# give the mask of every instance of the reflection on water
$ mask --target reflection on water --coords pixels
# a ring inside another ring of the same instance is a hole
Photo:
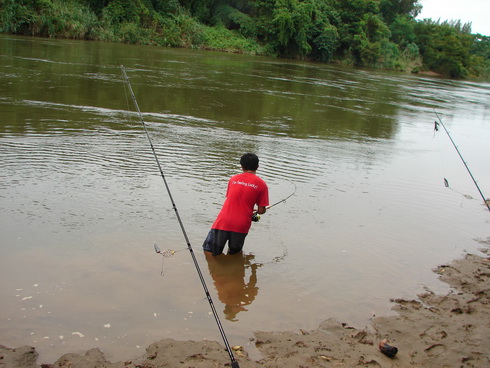
[[[224,304],[224,308],[223,312],[226,318],[231,321],[238,321],[237,315],[241,312],[247,311],[246,306],[251,304],[255,299],[258,293],[257,278],[257,269],[262,265],[258,263],[254,263],[255,255],[239,253],[231,255],[227,254],[222,254],[216,257],[205,251],[206,260],[208,265],[209,273],[213,280],[219,300]],[[246,276],[247,270],[251,275]]]
[[[41,362],[53,363],[62,353],[100,347],[112,361],[135,358],[148,344],[163,338],[220,340],[155,161],[122,79],[120,65],[124,65],[191,242],[198,250],[221,206],[229,177],[240,172],[239,159],[243,152],[256,152],[261,159],[260,175],[268,184],[272,204],[288,196],[296,185],[295,195],[269,210],[247,235],[246,254],[225,264],[208,264],[203,252],[196,252],[199,263],[210,267],[204,274],[210,288],[220,314],[224,310],[224,329],[233,344],[247,345],[254,330],[312,329],[329,316],[363,327],[371,316],[390,313],[389,298],[412,297],[425,285],[435,291],[445,290],[430,269],[479,246],[475,239],[488,237],[489,214],[449,140],[443,134],[433,135],[434,109],[441,115],[486,196],[490,191],[490,124],[490,84],[337,67],[330,65],[229,54],[89,42],[0,36],[0,302],[0,344],[9,346],[36,345]],[[153,243],[177,252],[164,261],[164,277],[160,276],[162,257],[155,255]],[[448,178],[452,191],[445,187],[442,178]]]

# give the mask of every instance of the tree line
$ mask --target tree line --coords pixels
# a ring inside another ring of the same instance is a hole
[[[10,34],[92,40],[175,47],[196,48],[330,62],[364,67],[412,72],[432,71],[451,78],[490,77],[490,37],[471,33],[471,24],[458,21],[415,20],[422,8],[418,0],[0,0],[0,32]]]

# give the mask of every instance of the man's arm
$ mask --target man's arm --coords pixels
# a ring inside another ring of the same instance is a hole
[[[264,206],[258,206],[257,213],[260,214],[264,214],[266,211],[266,207]]]

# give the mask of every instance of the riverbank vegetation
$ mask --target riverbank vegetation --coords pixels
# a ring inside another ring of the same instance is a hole
[[[471,24],[463,24],[459,21],[442,22],[430,20],[415,20],[422,7],[417,0],[0,0],[0,32],[21,35],[92,40],[173,47],[195,48],[331,62],[355,66],[411,72],[431,71],[452,78],[490,77],[490,37],[471,33]]]

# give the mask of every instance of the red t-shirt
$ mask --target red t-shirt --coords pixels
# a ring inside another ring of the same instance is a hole
[[[231,177],[229,181],[226,195],[226,199],[220,212],[212,227],[214,229],[244,233],[248,233],[251,225],[254,206],[269,206],[268,188],[265,182],[259,177],[251,173],[243,173]]]

